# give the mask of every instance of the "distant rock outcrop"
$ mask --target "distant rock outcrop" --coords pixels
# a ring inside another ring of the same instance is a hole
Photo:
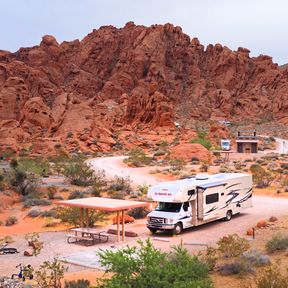
[[[268,119],[280,120],[287,116],[288,104],[288,70],[273,63],[270,56],[249,57],[249,50],[241,47],[235,52],[220,44],[204,46],[196,38],[190,39],[180,28],[169,24],[146,27],[129,22],[122,28],[118,29],[112,26],[104,26],[87,35],[84,39],[59,44],[53,36],[45,35],[39,45],[29,48],[21,48],[16,52],[0,51],[0,149],[18,150],[22,148],[40,151],[32,145],[45,141],[50,144],[43,151],[54,150],[53,145],[66,151],[84,150],[91,151],[106,151],[119,144],[116,138],[116,131],[130,130],[134,132],[165,127],[169,134],[174,128],[174,118],[182,122],[188,119],[198,119],[203,120],[224,118],[236,121],[244,117],[251,120]]]

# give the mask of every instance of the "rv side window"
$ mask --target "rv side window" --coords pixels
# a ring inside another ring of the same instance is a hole
[[[186,212],[188,211],[189,206],[189,202],[184,202],[183,206],[183,210]]]
[[[191,196],[195,194],[195,189],[191,189],[193,190],[188,190],[187,193],[188,196]]]
[[[207,195],[206,198],[206,204],[209,204],[214,203],[219,201],[219,195],[218,193],[214,193],[214,194]]]

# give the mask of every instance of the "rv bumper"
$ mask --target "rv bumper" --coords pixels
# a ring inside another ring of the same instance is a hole
[[[169,230],[174,229],[174,224],[170,224],[169,226],[169,224],[161,225],[147,223],[147,228],[150,228],[160,230]]]

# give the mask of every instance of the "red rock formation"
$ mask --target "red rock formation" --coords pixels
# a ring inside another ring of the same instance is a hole
[[[83,40],[59,43],[53,36],[45,35],[40,45],[29,48],[21,48],[16,52],[0,51],[0,149],[10,148],[14,150],[32,145],[43,138],[62,143],[63,148],[70,150],[87,150],[91,151],[108,150],[117,143],[115,132],[126,129],[135,132],[163,127],[172,133],[174,117],[181,122],[191,118],[204,120],[226,118],[236,121],[244,117],[252,120],[269,119],[285,122],[288,106],[288,69],[278,67],[269,56],[249,57],[249,50],[241,47],[235,52],[220,44],[204,46],[195,38],[191,40],[180,28],[169,24],[146,27],[129,22],[121,30],[111,26],[105,26],[87,35]]]

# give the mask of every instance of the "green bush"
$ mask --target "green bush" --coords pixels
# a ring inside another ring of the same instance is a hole
[[[111,278],[99,280],[99,287],[103,288],[114,287],[120,288],[133,287],[151,287],[155,288],[170,287],[185,288],[183,287],[200,288],[212,288],[213,284],[208,274],[209,270],[207,266],[198,259],[198,257],[190,255],[186,249],[182,246],[172,247],[172,252],[166,253],[159,250],[154,247],[150,239],[145,242],[139,241],[139,247],[126,247],[116,251],[106,250],[98,252],[99,260],[102,266],[106,268],[106,272],[112,272]]]
[[[128,158],[124,159],[124,163],[129,163],[136,167],[140,167],[151,164],[152,158],[147,156],[143,150],[137,147],[137,148],[132,149],[128,154]]]
[[[63,288],[89,288],[90,286],[90,282],[88,280],[80,279],[76,281],[68,281],[70,282],[65,281],[65,287]]]
[[[269,240],[266,244],[266,248],[267,252],[272,253],[278,251],[282,251],[287,249],[288,247],[288,235],[283,235],[280,234],[273,236],[271,240]]]
[[[218,247],[218,250],[226,257],[234,257],[242,255],[242,254],[250,248],[249,241],[244,238],[240,237],[236,234],[230,234],[219,239],[217,243]]]
[[[169,161],[169,165],[170,165],[172,170],[182,170],[185,166],[186,164],[184,160],[182,159],[172,159]]]
[[[125,194],[129,194],[132,190],[131,183],[132,182],[129,176],[124,177],[116,176],[115,176],[113,180],[108,189],[110,192],[117,191],[121,191],[127,193]]]
[[[60,288],[62,287],[61,282],[61,281],[64,277],[64,273],[69,269],[63,265],[61,260],[56,257],[51,261],[45,261],[40,265],[39,270],[36,271],[36,280],[41,288]]]
[[[18,169],[24,171],[28,172],[33,173],[40,176],[46,174],[50,172],[50,167],[48,161],[42,158],[38,157],[39,158],[22,158],[18,159]]]
[[[213,247],[209,246],[210,247],[207,247],[206,251],[200,253],[200,255],[199,255],[202,262],[204,263],[209,267],[209,271],[213,271],[216,266],[217,260],[218,259],[217,254],[217,249]]]
[[[199,131],[197,134],[198,137],[194,139],[191,140],[190,143],[196,143],[200,144],[206,148],[206,149],[210,150],[212,146],[211,142],[209,141],[211,140],[206,139],[206,133],[202,131]]]
[[[34,198],[29,198],[24,201],[24,207],[26,208],[34,206],[48,206],[52,204],[52,202],[50,200]]]
[[[278,266],[274,265],[273,265],[269,267],[268,267],[261,272],[257,275],[256,282],[257,288],[287,288],[288,278],[288,276],[287,271],[284,275],[278,270],[280,270]]]
[[[94,170],[89,167],[84,161],[84,160],[80,158],[78,159],[73,159],[69,161],[68,165],[64,167],[64,169],[63,174],[69,179],[71,184],[73,185],[82,186],[88,186],[93,185],[94,181],[95,181]]]
[[[52,209],[44,211],[41,212],[41,217],[45,217],[54,218],[56,217],[56,213],[55,208],[52,208]]]
[[[19,222],[18,221],[18,220],[16,216],[10,216],[6,219],[5,224],[5,226],[11,226]]]

